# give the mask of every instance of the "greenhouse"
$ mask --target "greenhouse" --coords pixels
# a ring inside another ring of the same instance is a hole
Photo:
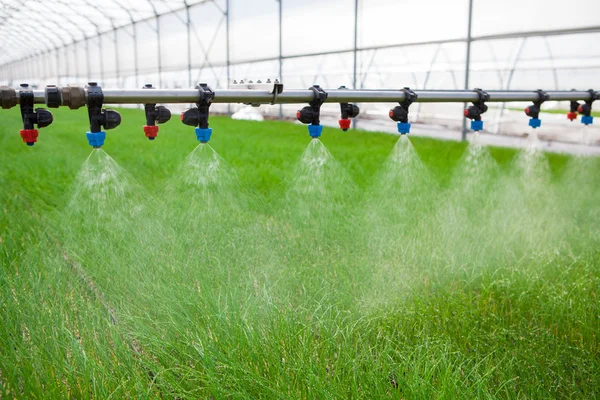
[[[600,48],[600,2],[441,0],[427,2],[380,0],[102,0],[0,0],[0,310],[0,398],[598,398],[600,394],[600,153]]]

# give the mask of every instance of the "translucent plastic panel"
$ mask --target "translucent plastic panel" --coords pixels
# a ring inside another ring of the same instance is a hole
[[[547,66],[543,68],[536,67],[532,68],[516,68],[511,79],[509,88],[505,86],[505,89],[522,90],[543,88],[545,90],[551,90],[558,89],[554,84],[554,78],[552,69]]]
[[[159,18],[161,33],[160,40],[162,63],[163,70],[171,70],[178,69],[183,67],[187,68],[188,60],[187,53],[188,47],[188,43],[186,19],[186,15],[185,10],[178,12],[164,15]]]
[[[134,74],[135,72],[135,44],[133,36],[133,25],[128,25],[128,26],[121,28],[116,31],[117,39],[118,63],[120,76]]]
[[[214,89],[220,88],[222,89],[227,87],[226,72],[226,67],[216,67],[212,68],[201,68],[203,69],[195,68],[192,69],[192,78],[194,87],[198,83],[202,82],[207,83]]]
[[[139,66],[139,70],[143,73],[153,72],[158,70],[158,40],[156,30],[156,19],[152,19],[137,23],[136,22],[137,38],[138,36],[137,47],[137,53]]]
[[[253,80],[255,81],[259,79],[264,81],[267,79],[273,80],[279,78],[279,64],[278,60],[271,61],[241,64],[232,66],[230,71],[232,80]],[[287,86],[287,83],[283,83]]]
[[[88,38],[87,43],[89,49],[90,59],[90,69],[89,67],[90,76],[89,77],[90,81],[100,81],[104,76],[103,68],[103,64],[97,59],[97,55],[100,54],[99,37]]]
[[[598,26],[598,16],[600,12],[600,2],[596,0],[582,0],[575,3],[570,3],[561,1],[537,0],[504,0],[500,1],[474,0],[473,35],[477,36],[513,32],[519,32],[562,29],[591,26]]]
[[[354,0],[331,0],[327,1],[317,0],[306,0],[299,2],[283,1],[283,55],[293,55],[306,54],[344,49],[351,49],[353,45],[354,25]],[[259,36],[248,37],[247,41],[252,42],[252,47],[261,42],[264,30],[268,34],[278,35],[277,29],[262,26]]]
[[[589,89],[595,83],[600,81],[598,74],[598,66],[593,68],[575,69],[562,69],[557,71],[558,79],[561,89],[567,90],[574,88],[585,90]],[[597,90],[597,87],[593,88]]]
[[[89,68],[88,61],[88,55],[86,51],[85,41],[80,41],[74,45],[75,49],[75,55],[76,59],[75,59],[78,66],[79,76],[81,76],[84,80],[89,78],[90,73]]]
[[[359,0],[359,46],[364,47],[415,42],[422,42],[466,37],[468,16],[468,0],[432,0],[424,1],[402,0]],[[350,12],[353,7],[346,7],[341,13],[343,21],[350,21]]]
[[[246,0],[230,0],[230,55],[232,62],[240,62],[250,60],[279,57],[279,18],[278,14],[279,6],[279,2],[272,0],[258,0],[250,2]],[[295,47],[292,41],[289,47]]]
[[[428,88],[455,89],[464,87],[464,67],[466,51],[465,43],[448,43],[439,45],[412,46],[359,52],[358,81],[356,86],[366,88],[401,88],[407,86],[418,89]]]
[[[162,73],[163,82],[162,87],[165,88],[187,88],[195,86],[197,83],[188,84],[188,73],[187,69],[183,69],[179,70],[174,70]],[[207,82],[210,84],[212,82]]]
[[[352,65],[353,59],[351,53],[344,53],[340,54],[297,58],[285,60],[283,64],[283,82],[286,87],[291,88],[308,88],[314,84],[318,84],[325,88],[337,88],[343,85],[350,87],[352,84],[352,75],[347,67]]]
[[[211,65],[223,65],[226,61],[226,32],[225,19],[221,8],[217,7],[214,3],[210,2],[197,5],[190,8],[190,18],[192,22],[191,36],[192,38],[191,42],[192,66],[208,68]]]
[[[117,46],[115,32],[111,31],[107,33],[100,36],[102,47],[101,60],[98,60],[103,63],[104,72],[106,77],[114,77],[117,73]]]

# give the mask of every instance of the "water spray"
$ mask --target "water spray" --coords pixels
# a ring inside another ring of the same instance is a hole
[[[20,84],[19,96],[21,100],[20,104],[20,108],[23,124],[23,129],[19,131],[23,141],[29,146],[33,146],[35,142],[37,142],[39,133],[35,126],[36,124],[40,128],[49,126],[53,121],[53,116],[51,112],[42,108],[38,108],[34,109],[34,94],[28,83]]]
[[[359,109],[354,103],[399,103],[400,105],[390,111],[390,117],[398,123],[398,131],[402,134],[409,134],[408,107],[414,102],[432,103],[469,102],[474,104],[465,110],[464,116],[472,120],[471,129],[478,132],[483,129],[482,115],[487,109],[486,102],[533,102],[535,107],[541,101],[571,101],[569,118],[576,117],[576,111],[582,114],[582,123],[589,126],[593,121],[591,110],[593,101],[599,98],[599,93],[593,90],[581,91],[547,91],[542,100],[540,91],[485,91],[481,89],[469,90],[429,90],[393,89],[361,90],[344,88],[325,90],[316,85],[308,89],[284,89],[282,83],[268,81],[264,82],[234,84],[231,89],[212,90],[207,84],[201,83],[194,89],[161,89],[157,88],[129,89],[103,89],[92,81],[87,87],[69,86],[64,87],[48,86],[43,91],[22,87],[16,90],[6,86],[0,87],[0,104],[4,110],[21,104],[25,111],[24,130],[33,130],[33,123],[43,128],[51,122],[50,112],[43,109],[33,110],[33,104],[45,104],[50,108],[65,106],[74,110],[87,105],[90,118],[90,130],[87,134],[91,145],[95,147],[103,146],[106,136],[101,128],[110,129],[119,125],[122,117],[115,111],[101,108],[103,104],[145,104],[147,125],[144,131],[149,139],[155,137],[156,125],[167,121],[168,110],[155,105],[172,103],[183,104],[195,103],[197,107],[186,110],[181,117],[184,124],[196,127],[196,136],[201,143],[209,142],[212,131],[208,126],[209,106],[214,103],[239,103],[257,106],[264,104],[294,104],[309,103],[297,115],[299,120],[308,125],[310,137],[316,138],[320,136],[323,128],[320,124],[320,106],[325,103],[335,103],[340,105],[342,117],[340,127],[347,130],[350,126],[349,119],[358,115]],[[32,132],[31,137],[26,135],[26,143],[34,143],[36,138]],[[531,124],[536,124],[535,119],[540,119],[533,114]]]
[[[471,106],[464,110],[464,116],[469,119],[471,119],[470,129],[476,132],[483,130],[483,124],[482,115],[488,110],[488,106],[484,102],[490,101],[491,97],[489,93],[482,90],[482,89],[477,88],[473,90],[477,95],[477,100],[472,102]]]
[[[89,82],[87,89],[87,103],[90,126],[90,130],[86,134],[89,144],[94,148],[99,148],[103,146],[106,138],[106,132],[101,130],[103,128],[107,130],[115,128],[121,124],[121,115],[116,111],[102,108],[104,99],[104,95],[101,87],[95,82]]]
[[[350,128],[351,122],[350,118],[354,118],[358,116],[361,111],[357,105],[346,102],[340,103],[341,118],[338,122],[341,129],[345,132]],[[340,86],[339,89],[348,89],[344,86]]]
[[[215,93],[206,83],[201,83],[195,87],[199,92],[197,96],[196,103],[197,107],[188,109],[181,113],[180,118],[184,124],[195,127],[195,133],[198,140],[202,143],[206,143],[210,140],[212,133],[212,128],[209,128],[208,118],[209,116],[209,109],[215,97]]]
[[[408,87],[406,87],[401,90],[404,92],[404,100],[397,106],[389,111],[389,117],[393,120],[397,122],[398,132],[403,135],[410,133],[410,129],[411,125],[408,119],[409,107],[414,102],[418,99],[418,95]]]
[[[169,121],[171,117],[171,112],[166,107],[162,106],[158,106],[154,103],[148,103],[144,104],[146,120],[146,124],[143,128],[146,137],[150,140],[154,140],[158,136],[159,127],[155,124],[161,124],[165,123]],[[146,84],[143,89],[156,89],[150,84]]]
[[[524,111],[526,115],[530,117],[529,124],[530,128],[536,129],[541,126],[541,121],[539,118],[539,114],[541,110],[541,104],[548,100],[549,97],[547,93],[540,89],[536,91],[538,94],[538,100],[533,102],[533,104],[527,107]]]
[[[320,107],[328,97],[328,94],[318,85],[313,85],[310,89],[313,93],[314,97],[309,103],[309,105],[296,112],[297,119],[304,124],[309,124],[308,127],[309,135],[314,139],[318,139],[322,133],[323,127],[320,123]]]

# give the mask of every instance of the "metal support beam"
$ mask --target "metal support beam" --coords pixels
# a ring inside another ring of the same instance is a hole
[[[278,29],[279,37],[279,55],[278,59],[279,63],[279,80],[282,84],[283,80],[283,53],[282,30],[283,26],[282,19],[282,6],[283,0],[279,0],[278,11],[278,23],[279,31]],[[282,120],[283,118],[283,109],[280,103],[279,110],[279,119]]]
[[[159,15],[155,13],[156,23],[156,35],[158,47],[158,67],[159,81],[159,85],[162,86],[162,58],[161,45],[160,36],[161,38],[160,29],[160,22]]]
[[[190,7],[186,0],[186,17],[187,39],[187,62],[188,82],[188,86],[192,86],[192,78],[191,55],[191,28],[190,11]]]
[[[91,63],[90,56],[89,43],[89,39],[87,36],[85,39],[85,48],[86,58],[87,74],[88,80],[91,76]]]
[[[471,51],[472,35],[472,20],[473,4],[473,0],[469,0],[468,17],[468,23],[466,45],[466,51],[465,74],[465,84],[464,88],[469,89],[470,62]],[[462,140],[465,141],[467,136],[467,126],[466,119],[463,119],[462,130]],[[463,108],[467,107],[467,103],[463,104]]]
[[[99,63],[98,63],[100,67],[100,72],[101,84],[104,84],[105,75],[104,72],[104,64],[101,58]],[[99,54],[102,56],[104,53],[103,43],[102,39],[102,35],[100,35],[98,36],[99,48]]]
[[[357,64],[358,42],[358,4],[359,0],[355,0],[354,11],[354,34],[353,57],[353,88],[357,90]]]
[[[285,90],[275,97],[271,91],[264,89],[221,89],[215,91],[213,103],[280,104],[289,104],[308,103],[314,99],[314,91],[307,89],[297,89]],[[183,103],[194,103],[198,101],[199,93],[197,89],[156,89],[152,90],[136,89],[105,89],[103,91],[105,104]],[[401,90],[364,90],[332,89],[327,91],[328,96],[325,102],[330,103],[355,102],[384,103],[394,103],[404,101],[405,93]],[[473,102],[479,99],[477,92],[469,90],[415,90],[418,97],[416,102],[437,103]],[[525,102],[536,101],[540,98],[538,91],[488,91],[490,98],[487,102]],[[600,92],[580,91],[548,91],[549,101],[565,101],[590,100],[592,96],[596,98],[600,97]],[[34,102],[40,104],[45,102],[44,90],[34,90]],[[17,98],[20,96],[17,90]]]
[[[226,0],[226,8],[225,12],[226,22],[226,63],[227,89],[231,88],[230,87],[230,4],[229,0]],[[228,104],[228,115],[231,115],[231,106],[232,105]]]
[[[121,79],[120,69],[119,54],[119,50],[117,38],[117,29],[113,27],[113,41],[115,53],[115,68],[117,83],[117,85],[121,85],[120,79]]]
[[[355,0],[354,9],[354,34],[353,57],[353,89],[357,89],[357,70],[358,38],[358,12],[359,0]],[[357,118],[352,118],[352,126],[355,130],[357,127],[357,122],[358,122]]]
[[[136,88],[140,87],[139,78],[139,68],[138,47],[138,46],[137,24],[133,22],[133,29],[132,33],[134,50],[134,66],[135,82]]]

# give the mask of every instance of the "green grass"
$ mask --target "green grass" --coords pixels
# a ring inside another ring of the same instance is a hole
[[[600,179],[598,159],[534,154],[499,148],[482,149],[459,143],[412,137],[413,148],[392,135],[326,129],[321,140],[335,159],[315,142],[310,147],[306,127],[277,121],[258,123],[211,116],[214,154],[204,146],[187,158],[197,144],[192,129],[175,120],[162,127],[157,141],[149,142],[142,133],[143,116],[140,110],[122,110],[124,124],[109,133],[104,149],[120,166],[96,151],[84,165],[91,151],[85,139],[86,111],[58,110],[53,125],[40,131],[40,140],[32,149],[19,141],[20,115],[15,109],[0,112],[0,245],[2,264],[0,275],[0,398],[517,398],[599,398],[600,352]]]

